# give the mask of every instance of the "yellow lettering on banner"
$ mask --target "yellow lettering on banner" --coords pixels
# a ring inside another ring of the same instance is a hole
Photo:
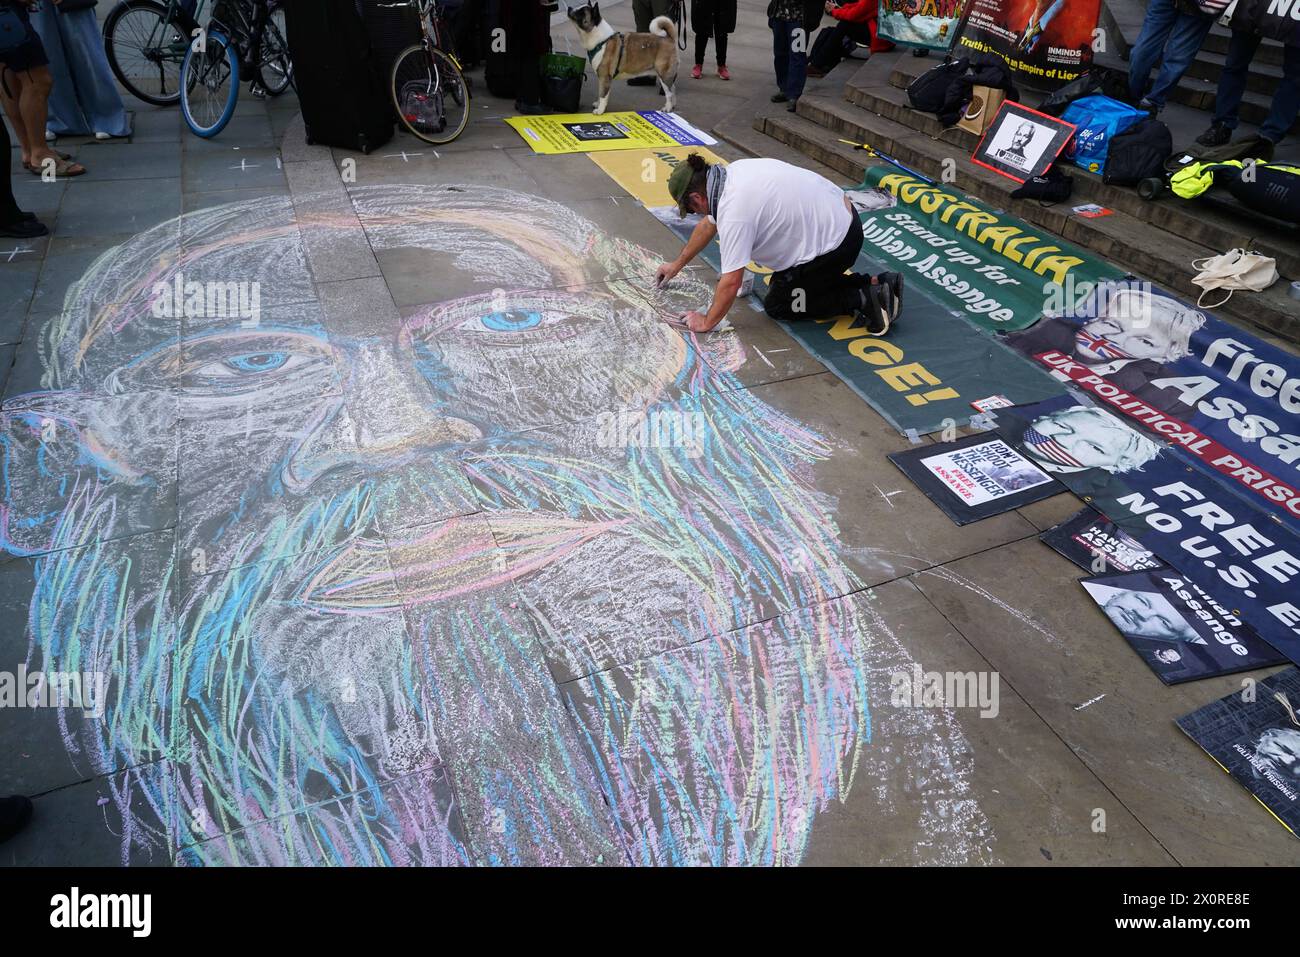
[[[990,245],[993,250],[1001,254],[1004,246],[1008,239],[1017,234],[1021,233],[1020,229],[1014,226],[992,226],[982,232],[980,239],[981,244]]]
[[[993,214],[977,210],[965,214],[958,218],[955,229],[960,232],[964,232],[972,238],[978,241],[979,227],[998,222],[998,217]]]
[[[979,208],[969,203],[954,199],[949,203],[940,216],[940,220],[945,224],[949,224],[954,215],[963,211],[980,212]]]
[[[881,366],[899,362],[904,356],[903,352],[898,346],[881,339],[870,337],[854,340],[849,346],[849,353],[870,364]]]
[[[832,327],[828,331],[832,338],[839,341],[866,335],[868,331],[864,326],[856,329],[851,328],[857,319],[853,316],[845,315],[834,318]]]
[[[1014,239],[1006,242],[1002,254],[1006,257],[1017,263],[1023,263],[1023,255],[1020,251],[1019,247],[1026,244],[1036,243],[1040,241],[1037,237],[1028,234],[1024,234]]]
[[[925,385],[939,385],[941,381],[929,373],[920,363],[912,362],[905,365],[898,365],[888,369],[878,370],[876,374],[897,391],[905,392],[914,387]]]
[[[1034,270],[1039,274],[1044,275],[1051,274],[1053,281],[1059,285],[1064,285],[1069,272],[1074,267],[1083,264],[1083,259],[1067,255],[1055,255],[1043,259]]]
[[[952,388],[945,387],[941,389],[921,394],[912,393],[906,396],[908,402],[914,406],[920,406],[926,404],[931,401],[937,401],[947,399],[954,399],[959,398],[959,394]]]

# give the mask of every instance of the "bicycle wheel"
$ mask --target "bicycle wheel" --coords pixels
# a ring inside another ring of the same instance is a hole
[[[218,134],[230,120],[237,101],[240,83],[238,57],[229,40],[220,32],[208,32],[202,53],[190,48],[182,65],[180,102],[184,118],[191,131],[202,138],[210,138]]]
[[[467,84],[454,60],[443,51],[418,44],[405,49],[395,60],[391,74],[390,88],[394,107],[402,123],[413,135],[430,144],[441,144],[450,142],[459,136],[467,124],[470,111],[470,94]]]
[[[272,11],[265,27],[262,42],[262,62],[259,68],[259,77],[263,86],[271,96],[280,96],[290,87],[292,79],[292,64],[289,56],[283,7],[278,7]]]
[[[181,11],[156,0],[121,0],[105,19],[103,31],[106,58],[115,77],[134,97],[153,105],[164,106],[176,103],[180,95],[180,70],[190,43],[189,20]]]

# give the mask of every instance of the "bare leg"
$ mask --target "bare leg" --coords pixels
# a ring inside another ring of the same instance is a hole
[[[23,163],[28,164],[31,159],[31,151],[26,126],[23,121],[19,103],[19,98],[23,85],[23,75],[6,71],[3,82],[0,86],[0,101],[18,139]]]
[[[21,74],[22,86],[18,94],[18,102],[24,133],[20,135],[24,154],[28,154],[31,165],[41,166],[48,158],[58,161],[58,155],[46,144],[45,131],[48,118],[47,111],[48,98],[53,86],[53,78],[47,66],[40,66]]]

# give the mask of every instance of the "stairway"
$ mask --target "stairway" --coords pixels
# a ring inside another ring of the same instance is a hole
[[[794,114],[781,107],[761,108],[744,135],[731,124],[718,124],[713,133],[749,155],[777,155],[790,149],[853,180],[860,179],[866,167],[876,163],[839,139],[865,142],[939,182],[951,170],[951,185],[993,206],[1061,236],[1127,270],[1194,301],[1200,291],[1191,283],[1191,261],[1236,247],[1254,248],[1276,259],[1283,279],[1263,293],[1238,293],[1214,311],[1294,343],[1300,343],[1300,302],[1287,296],[1289,280],[1300,279],[1300,230],[1265,222],[1242,207],[1202,199],[1188,202],[1168,194],[1152,203],[1142,200],[1134,189],[1104,185],[1099,177],[1072,166],[1065,167],[1075,181],[1074,196],[1066,203],[1045,207],[1036,201],[1011,200],[1009,194],[1018,184],[969,161],[978,137],[958,128],[943,129],[934,116],[911,110],[904,90],[914,77],[939,61],[896,52],[873,56],[866,64],[848,60],[825,79],[810,82]],[[1197,135],[1208,123],[1206,115],[1172,104],[1161,117],[1174,129],[1176,145]],[[1071,206],[1092,202],[1113,209],[1113,215],[1090,219],[1073,214]],[[1037,106],[1044,94],[1021,90],[1027,105]],[[1294,147],[1278,156],[1289,159]]]

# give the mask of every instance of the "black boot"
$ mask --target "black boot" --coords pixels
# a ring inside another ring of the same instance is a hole
[[[0,799],[0,844],[16,835],[24,828],[31,818],[33,810],[32,802],[24,796],[14,796]]]
[[[1215,147],[1228,143],[1231,137],[1231,131],[1224,123],[1214,122],[1211,127],[1196,139],[1197,144],[1209,147]]]

